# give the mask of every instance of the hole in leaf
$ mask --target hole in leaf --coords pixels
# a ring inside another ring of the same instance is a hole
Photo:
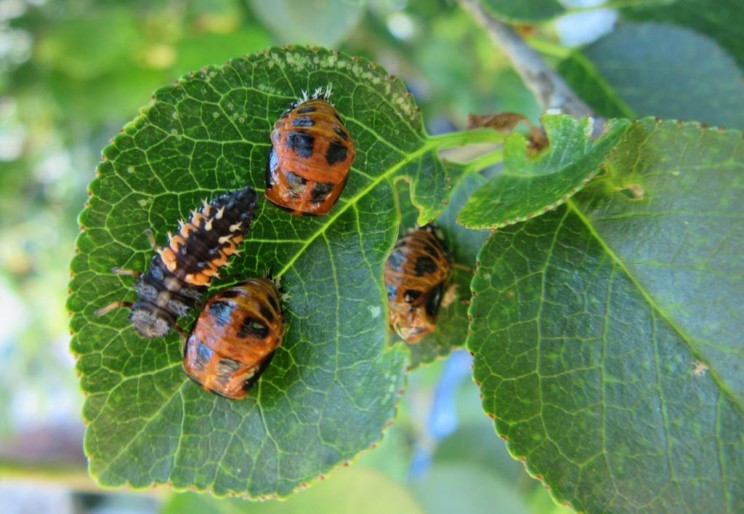
[[[645,190],[638,184],[628,184],[623,187],[617,190],[626,197],[630,201],[634,202],[643,200],[645,195]]]

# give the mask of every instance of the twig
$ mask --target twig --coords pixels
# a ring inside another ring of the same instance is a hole
[[[491,16],[483,7],[479,0],[458,0],[462,7],[480,24],[485,28],[495,43],[507,56],[527,86],[533,93],[543,110],[556,109],[579,118],[591,115],[592,111],[571,89],[562,78],[546,64],[540,55],[527,45],[525,41],[509,26]]]

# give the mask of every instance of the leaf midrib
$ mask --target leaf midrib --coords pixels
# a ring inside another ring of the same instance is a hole
[[[327,231],[339,217],[346,213],[348,209],[356,206],[362,198],[363,198],[384,181],[386,181],[390,178],[402,168],[437,146],[430,138],[426,138],[423,145],[419,147],[416,151],[404,155],[402,159],[372,180],[368,185],[361,189],[340,208],[334,213],[327,217],[327,222],[321,226],[307,238],[302,246],[289,258],[284,266],[274,275],[279,278],[292,268],[294,264],[316,239],[324,235]]]
[[[566,203],[567,207],[576,215],[590,234],[602,248],[611,261],[628,277],[651,309],[675,331],[697,359],[709,365],[709,371],[720,389],[738,409],[744,415],[744,405],[734,392],[730,390],[718,374],[716,368],[704,359],[696,347],[692,339],[658,304],[636,276],[626,267],[622,259],[614,252],[606,241],[601,236],[589,219],[576,204],[575,200],[569,199]]]

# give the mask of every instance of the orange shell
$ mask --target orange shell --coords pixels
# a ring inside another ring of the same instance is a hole
[[[267,163],[267,180],[266,197],[273,203],[296,214],[322,215],[327,213],[338,199],[346,184],[350,168],[355,158],[355,145],[336,109],[322,97],[315,97],[298,104],[282,115],[275,125],[271,135],[272,146]]]
[[[280,296],[273,281],[263,278],[253,278],[212,295],[206,303],[188,337],[185,345],[183,366],[186,374],[206,390],[230,399],[243,399],[268,365],[276,349],[281,343],[284,333],[284,324]]]
[[[434,331],[444,290],[444,286],[451,273],[451,263],[443,243],[430,225],[415,230],[398,240],[385,265],[384,277],[388,296],[389,318],[390,325],[402,339],[409,343],[417,343],[426,335]]]

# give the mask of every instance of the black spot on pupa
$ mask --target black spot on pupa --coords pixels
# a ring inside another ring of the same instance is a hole
[[[316,112],[316,108],[312,106],[308,106],[304,107],[298,108],[296,112],[299,114],[304,114]]]
[[[348,153],[347,147],[341,143],[333,140],[330,144],[325,156],[327,163],[330,165],[346,160]]]
[[[201,342],[198,342],[197,353],[195,367],[202,371],[212,358],[213,352],[208,346]]]
[[[422,292],[418,290],[407,290],[404,294],[404,300],[408,303],[412,303],[416,300],[421,296]]]
[[[432,319],[436,318],[442,299],[443,283],[440,283],[434,288],[430,291],[426,300],[425,307],[426,312]]]
[[[274,315],[272,311],[265,306],[261,305],[260,310],[261,315],[262,315],[267,322],[271,323],[275,320]]]
[[[299,127],[311,127],[315,125],[315,123],[313,119],[307,116],[301,116],[296,118],[292,122],[292,126]]]
[[[312,156],[314,143],[314,137],[306,132],[294,131],[288,134],[286,146],[292,150],[298,155],[305,158]]]
[[[232,359],[221,359],[218,364],[218,369],[220,373],[231,373],[237,371],[240,365],[238,362]]]
[[[348,141],[349,136],[348,136],[347,132],[337,125],[335,125],[333,129],[335,133],[345,141]]]
[[[397,292],[397,287],[391,284],[386,284],[386,286],[387,296],[389,300],[394,300],[396,296]]]
[[[295,187],[303,186],[307,183],[306,179],[290,171],[286,173],[287,180],[290,186]]]
[[[434,273],[437,269],[437,264],[432,258],[427,255],[422,255],[417,258],[415,263],[414,270],[417,276],[422,276]]]
[[[233,305],[229,303],[221,301],[216,301],[209,305],[209,311],[210,315],[214,317],[215,323],[218,327],[224,326],[229,322],[233,309]]]
[[[438,250],[431,245],[429,244],[424,244],[422,247],[422,251],[423,251],[435,259],[439,257],[439,253]]]
[[[246,379],[243,385],[243,390],[246,391],[250,389],[257,382],[259,378],[266,369],[270,363],[273,358],[275,351],[266,356],[260,363],[257,368],[253,368],[253,374]]]
[[[285,176],[288,186],[290,195],[295,198],[299,197],[304,192],[306,188],[307,180],[304,178],[290,171],[285,172]]]
[[[243,338],[251,336],[261,338],[265,338],[269,333],[269,328],[256,318],[246,317],[243,322],[238,332],[239,337]]]
[[[334,185],[330,183],[322,183],[318,182],[320,183],[316,183],[312,190],[311,203],[322,203],[326,199],[328,195],[332,190]]]
[[[268,299],[271,304],[272,307],[275,312],[279,312],[281,310],[278,301],[275,296],[270,294],[269,296],[268,294]]]
[[[388,258],[388,263],[392,270],[396,271],[400,270],[405,260],[405,257],[402,251],[398,250],[394,250]]]

